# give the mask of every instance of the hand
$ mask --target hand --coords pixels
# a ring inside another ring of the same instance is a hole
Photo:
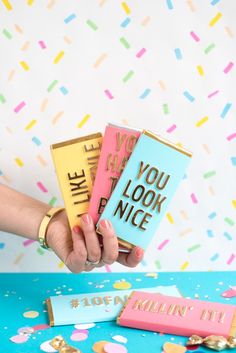
[[[94,224],[90,215],[84,214],[81,218],[81,226],[75,226],[71,232],[65,210],[54,217],[49,224],[47,235],[47,242],[49,246],[59,257],[72,272],[79,273],[83,271],[91,271],[95,267],[99,267],[105,265],[110,265],[116,261],[124,265],[124,266],[133,267],[137,266],[142,259],[145,252],[140,248],[136,247],[129,253],[119,253],[118,248],[118,241],[113,229],[112,224],[106,220],[101,220],[99,227],[103,246],[101,248],[99,241],[99,235],[96,234]],[[86,263],[87,259],[98,264],[93,264]]]

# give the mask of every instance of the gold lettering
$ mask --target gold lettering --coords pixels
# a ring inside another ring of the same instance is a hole
[[[101,297],[93,297],[91,301],[93,305],[94,305],[98,306],[103,305],[103,301]]]
[[[119,133],[121,132],[117,132],[116,137],[117,137],[116,142],[117,140],[116,151],[119,152],[123,143],[127,136],[126,134],[122,135]]]
[[[144,162],[142,161],[141,160],[138,174],[137,179],[141,179],[140,178],[147,169],[147,167],[148,169],[150,165],[148,163],[145,167],[144,164]]]

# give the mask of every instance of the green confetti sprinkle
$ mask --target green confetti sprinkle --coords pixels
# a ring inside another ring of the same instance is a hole
[[[130,45],[127,40],[123,37],[122,38],[121,36],[120,41],[126,49],[129,49],[130,47]]]
[[[12,35],[8,30],[4,29],[3,29],[2,33],[4,34],[6,38],[11,39],[12,39]]]
[[[164,114],[169,114],[169,111],[168,104],[163,104],[163,110]]]
[[[123,79],[123,82],[127,82],[134,74],[134,73],[131,69]]]
[[[53,207],[55,204],[57,200],[57,199],[58,198],[54,197],[49,201],[49,205]]]
[[[44,255],[44,250],[41,248],[37,248],[37,253],[40,255]]]
[[[47,91],[50,92],[51,92],[56,85],[57,85],[58,81],[59,80],[55,80],[48,86]]]
[[[5,103],[6,101],[5,97],[1,94],[0,95],[0,101],[1,103]]]
[[[231,226],[233,226],[235,223],[231,218],[227,217],[226,218],[225,216],[224,221]]]
[[[87,20],[87,22],[86,22],[89,27],[95,31],[98,29],[97,25],[92,21],[91,20]]]
[[[160,261],[156,260],[158,261],[155,261],[155,266],[158,268],[156,269],[161,269],[161,266]]]
[[[212,43],[207,47],[206,47],[204,51],[206,55],[207,54],[211,51],[211,50],[215,48],[215,44],[213,43]]]
[[[186,250],[189,252],[191,252],[200,248],[202,246],[199,244],[195,244],[197,245],[194,245]]]
[[[210,171],[206,173],[202,176],[206,179],[209,178],[215,175],[216,175],[216,171]]]

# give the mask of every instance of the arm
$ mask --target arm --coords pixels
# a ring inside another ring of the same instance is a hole
[[[67,217],[65,211],[59,213],[52,218],[47,229],[46,238],[49,246],[72,272],[91,271],[95,266],[85,264],[87,259],[96,262],[100,262],[97,266],[101,266],[105,264],[112,264],[115,260],[126,266],[134,267],[142,260],[143,254],[143,250],[137,247],[133,249],[131,253],[127,254],[118,252],[118,242],[110,221],[105,221],[99,226],[102,234],[103,246],[101,249],[92,219],[88,214],[84,214],[81,218],[81,227],[75,226],[72,231],[69,226]],[[35,240],[38,240],[38,231],[43,218],[51,207],[48,205],[31,197],[3,185],[0,185],[0,230],[15,234]]]

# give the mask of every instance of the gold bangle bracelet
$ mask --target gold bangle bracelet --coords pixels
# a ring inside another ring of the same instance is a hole
[[[46,235],[49,224],[53,217],[59,213],[60,212],[64,210],[64,208],[60,207],[56,208],[54,207],[50,209],[43,218],[41,222],[39,227],[38,238],[39,243],[41,247],[45,249],[49,249],[49,247],[46,241]]]

